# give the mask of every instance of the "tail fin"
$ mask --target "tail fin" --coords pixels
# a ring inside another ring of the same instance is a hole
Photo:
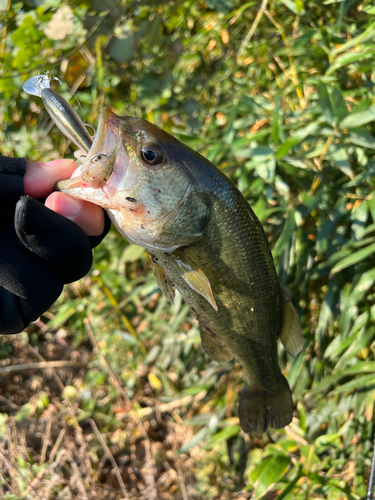
[[[293,415],[293,402],[291,392],[286,380],[285,383],[279,391],[255,390],[251,390],[245,386],[240,395],[239,410],[240,425],[245,432],[251,435],[258,436],[269,428],[281,428],[286,426],[292,421]]]

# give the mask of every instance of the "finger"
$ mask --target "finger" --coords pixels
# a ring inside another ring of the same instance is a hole
[[[21,262],[23,262],[23,266],[13,262],[7,262],[6,268],[8,275],[2,275],[1,281],[8,279],[5,287],[0,286],[0,306],[2,313],[0,316],[0,334],[15,333],[19,333],[32,321],[34,321],[52,305],[61,293],[63,286],[62,280],[47,267],[40,265],[39,259],[28,252],[22,252],[22,249],[17,248],[13,255],[13,259],[19,257]],[[21,295],[16,294],[21,289]],[[15,287],[15,293],[11,290]]]
[[[45,205],[49,208],[71,220],[81,227],[88,236],[98,236],[102,234],[104,229],[104,213],[101,207],[85,201],[76,200],[65,194],[58,192],[53,192],[46,200]]]
[[[55,184],[60,180],[69,178],[73,172],[77,167],[74,160],[66,159],[59,159],[44,163],[45,162],[27,162],[26,171],[24,178],[24,186],[25,194],[37,198],[47,197],[54,189]]]
[[[46,207],[34,198],[23,196],[17,203],[14,217],[16,234],[19,240],[30,253],[42,260],[41,265],[51,270],[65,283],[74,281],[82,277],[89,271],[92,261],[92,254],[91,245],[88,237],[80,227],[68,219]],[[28,264],[23,269],[23,283],[27,281]],[[21,296],[29,297],[29,295],[17,294]],[[19,265],[22,260],[16,259]]]

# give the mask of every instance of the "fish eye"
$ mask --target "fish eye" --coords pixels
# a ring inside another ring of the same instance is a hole
[[[152,165],[152,166],[160,164],[162,161],[164,156],[162,150],[158,147],[154,145],[150,145],[148,146],[143,146],[141,150],[141,157],[145,164]]]
[[[107,155],[103,153],[99,153],[99,154],[94,155],[90,160],[91,163],[95,163],[101,160],[105,157],[107,156]]]

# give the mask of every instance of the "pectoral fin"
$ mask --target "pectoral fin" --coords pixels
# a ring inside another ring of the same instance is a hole
[[[217,312],[218,308],[214,298],[209,280],[201,269],[181,250],[177,250],[171,255],[173,263],[181,276],[188,285],[195,291],[206,299]]]
[[[170,280],[160,265],[151,257],[152,263],[152,267],[157,285],[161,290],[165,296],[168,301],[173,304],[174,303],[175,291],[173,286]]]
[[[291,301],[286,297],[285,293],[281,290],[283,313],[283,327],[280,336],[280,340],[289,354],[295,358],[302,349],[304,344],[299,317]]]

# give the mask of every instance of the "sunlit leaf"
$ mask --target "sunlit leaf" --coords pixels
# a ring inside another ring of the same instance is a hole
[[[368,131],[364,129],[359,128],[357,129],[352,129],[348,137],[348,141],[354,144],[367,148],[375,149],[375,137]]]
[[[360,62],[374,57],[373,53],[369,52],[356,52],[352,53],[349,53],[338,56],[336,60],[332,63],[326,72],[326,75],[330,75],[338,69],[353,63]]]
[[[375,243],[370,245],[357,251],[346,257],[340,261],[332,268],[331,273],[334,274],[339,272],[348,267],[358,263],[365,259],[371,255],[375,252]]]
[[[339,125],[341,129],[349,129],[359,127],[370,122],[375,120],[375,105],[371,106],[365,111],[355,113],[355,112],[351,113],[342,120]]]
[[[317,129],[318,125],[317,123],[310,123],[309,125],[299,130],[285,141],[277,150],[275,153],[276,158],[281,158],[287,154],[292,147],[299,143],[309,135],[314,133]]]
[[[304,11],[304,6],[302,0],[281,0],[283,4],[287,7],[295,14],[302,14]]]
[[[286,471],[288,466],[290,462],[290,458],[288,456],[280,455],[275,455],[269,460],[267,464],[260,473],[258,478],[257,485],[254,492],[256,500],[260,498],[270,489],[272,485],[280,479]]]
[[[344,44],[337,48],[336,52],[338,53],[345,52],[352,48],[364,43],[365,42],[370,40],[371,41],[375,39],[375,23],[370,23],[368,27],[361,33]]]

